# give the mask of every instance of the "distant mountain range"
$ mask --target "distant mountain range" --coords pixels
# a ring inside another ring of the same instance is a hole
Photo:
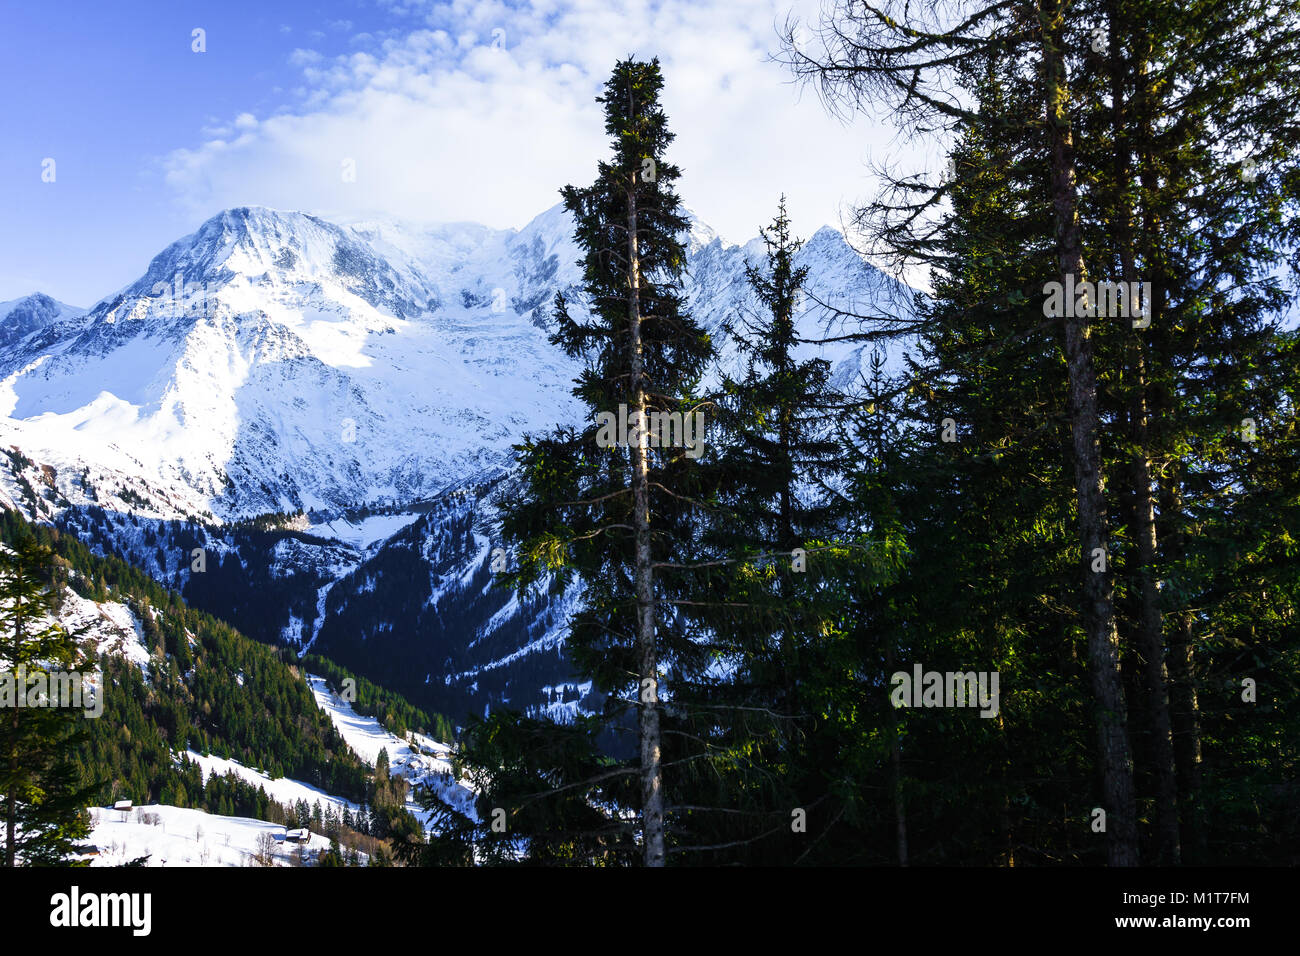
[[[555,594],[524,602],[489,587],[492,526],[483,498],[509,467],[513,442],[557,424],[576,424],[582,410],[570,393],[577,366],[546,340],[555,294],[581,299],[580,255],[568,214],[558,205],[516,232],[466,223],[423,227],[391,219],[336,223],[308,214],[249,207],[226,210],[160,252],[139,280],[83,311],[38,293],[0,307],[0,503],[73,532],[101,551],[117,553],[254,637],[318,650],[419,704],[455,717],[502,705],[572,712],[589,689],[573,684],[562,656],[563,633],[573,595]],[[799,251],[795,264],[809,267],[808,298],[799,323],[809,339],[843,332],[815,300],[866,314],[911,292],[864,261],[835,229],[823,227]],[[745,262],[762,262],[762,241],[730,246],[695,219],[687,239],[688,305],[719,343],[720,367],[735,366],[735,350],[722,328],[723,319],[753,306],[744,277]],[[867,366],[866,347],[842,343],[808,349],[829,359],[839,382],[855,379]]]

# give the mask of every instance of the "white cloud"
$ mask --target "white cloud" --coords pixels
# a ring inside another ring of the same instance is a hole
[[[206,215],[231,205],[256,204],[348,214],[379,212],[426,220],[474,220],[498,227],[517,226],[556,203],[561,185],[587,183],[608,151],[600,108],[594,100],[617,58],[659,56],[665,73],[664,105],[677,138],[669,154],[685,173],[679,187],[685,201],[729,240],[744,240],[771,217],[780,192],[787,193],[796,229],[805,236],[824,222],[837,223],[842,204],[871,194],[865,161],[871,149],[896,151],[892,130],[860,121],[848,127],[829,117],[810,90],[800,94],[783,68],[765,59],[776,46],[775,27],[788,13],[788,0],[742,0],[706,5],[690,0],[540,0],[521,11],[497,2],[420,4],[402,0],[389,6],[412,15],[412,31],[364,51],[326,59],[314,50],[296,49],[289,58],[304,80],[295,109],[259,120],[242,113],[198,147],[174,151],[165,161],[166,180],[190,213]],[[355,161],[355,182],[347,182],[341,172],[345,160]],[[808,0],[797,13],[816,14],[816,0]]]

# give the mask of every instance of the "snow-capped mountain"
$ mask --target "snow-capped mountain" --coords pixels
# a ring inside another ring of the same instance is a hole
[[[120,481],[160,516],[209,515],[224,521],[262,513],[397,504],[429,497],[502,466],[519,435],[575,419],[579,410],[569,394],[574,365],[545,340],[554,293],[577,288],[581,276],[569,218],[558,205],[516,233],[467,224],[421,228],[394,221],[338,225],[304,214],[243,207],[220,213],[155,257],[142,278],[83,314],[38,294],[0,308],[0,411],[0,441],[57,470],[57,490],[76,502],[76,471],[98,487]],[[699,223],[690,234],[688,295],[698,317],[713,328],[745,300],[744,261],[761,255],[761,245],[727,246]],[[880,297],[890,281],[863,262],[836,231],[824,227],[799,254],[812,269],[812,292],[847,303]],[[854,350],[838,349],[832,358],[853,364]]]
[[[85,310],[62,303],[42,293],[36,293],[22,298],[0,303],[0,348],[6,349],[37,333],[85,315]]]
[[[486,587],[491,530],[475,501],[509,465],[512,445],[524,434],[576,422],[581,410],[570,394],[576,366],[546,339],[556,292],[580,298],[580,255],[568,214],[558,205],[516,232],[463,223],[431,226],[386,219],[337,223],[302,213],[240,207],[220,213],[155,256],[142,278],[83,312],[37,294],[0,307],[0,481],[0,503],[67,528],[101,549],[119,552],[196,603],[262,639],[312,647],[453,717],[506,699],[517,706],[573,708],[575,694],[560,654],[565,599],[524,606]],[[835,229],[822,228],[797,253],[810,272],[801,324],[807,338],[844,333],[817,300],[860,315],[907,296],[908,290],[868,265]],[[729,246],[696,218],[687,239],[687,304],[720,344],[720,368],[735,367],[735,350],[721,329],[724,319],[750,307],[744,264],[762,261],[762,241]],[[856,378],[865,365],[863,346],[842,343],[806,348],[829,359],[840,381]]]
[[[402,502],[427,497],[502,461],[511,443],[526,429],[540,429],[569,413],[568,368],[535,326],[519,320],[496,293],[512,276],[495,274],[460,248],[501,240],[480,230],[452,234],[444,260],[426,271],[388,244],[381,255],[362,235],[308,215],[236,208],[215,217],[156,257],[141,280],[95,306],[59,340],[38,333],[6,351],[0,405],[7,415],[2,438],[72,478],[72,470],[90,466],[92,482],[120,481],[166,516],[209,513],[222,520],[262,513]]]

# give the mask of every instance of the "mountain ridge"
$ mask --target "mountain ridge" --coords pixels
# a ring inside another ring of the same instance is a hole
[[[471,224],[414,224],[393,218],[336,223],[304,213],[246,206],[224,210],[160,251],[139,279],[81,312],[60,313],[0,352],[0,504],[76,535],[99,551],[124,557],[198,606],[266,642],[318,650],[428,708],[458,716],[499,706],[574,709],[574,686],[559,646],[570,601],[563,593],[521,603],[488,588],[491,520],[483,499],[510,467],[512,443],[557,425],[577,425],[580,409],[570,391],[579,366],[548,342],[552,304],[558,291],[581,309],[581,255],[562,205],[546,210],[517,231]],[[747,262],[762,263],[762,239],[729,245],[696,218],[690,228],[683,288],[689,306],[720,347],[711,381],[740,361],[726,320],[753,307],[744,273]],[[809,268],[809,297],[797,320],[806,339],[842,334],[845,319],[817,304],[830,301],[848,313],[868,313],[908,290],[865,262],[836,230],[824,226],[804,244],[795,261]],[[830,360],[835,375],[847,381],[866,370],[867,346],[841,342],[802,349]]]

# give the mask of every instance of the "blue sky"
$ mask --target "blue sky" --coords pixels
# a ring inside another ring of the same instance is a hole
[[[201,138],[203,128],[245,111],[272,111],[293,101],[292,87],[301,81],[287,56],[297,44],[344,50],[349,37],[325,24],[347,18],[358,24],[400,20],[373,6],[350,2],[302,5],[271,14],[266,3],[225,0],[221,3],[85,4],[5,4],[0,31],[0,68],[7,94],[0,124],[6,143],[0,154],[0,299],[39,290],[85,305],[131,280],[164,243],[194,229],[196,219],[164,182],[164,159],[172,150]],[[192,52],[191,30],[201,23],[207,31],[208,49],[203,55]],[[54,158],[54,183],[42,182],[44,159]]]
[[[775,27],[791,11],[805,18],[818,14],[818,0],[544,0],[534,3],[342,0],[281,2],[182,2],[6,4],[0,16],[0,73],[6,93],[0,123],[0,301],[39,290],[85,307],[140,276],[152,255],[224,207],[257,203],[342,217],[377,214],[431,221],[473,220],[497,227],[519,227],[556,202],[562,184],[588,182],[606,149],[596,94],[618,56],[660,56],[665,67],[665,107],[678,137],[672,156],[685,172],[680,189],[688,204],[730,241],[744,241],[769,219],[779,193],[787,192],[796,229],[806,237],[822,223],[838,224],[843,204],[871,193],[866,161],[903,146],[892,129],[864,118],[847,125],[828,116],[811,91],[800,91],[766,55],[775,48]],[[204,30],[205,52],[193,51],[195,28]],[[54,159],[54,182],[42,182],[48,159]]]

